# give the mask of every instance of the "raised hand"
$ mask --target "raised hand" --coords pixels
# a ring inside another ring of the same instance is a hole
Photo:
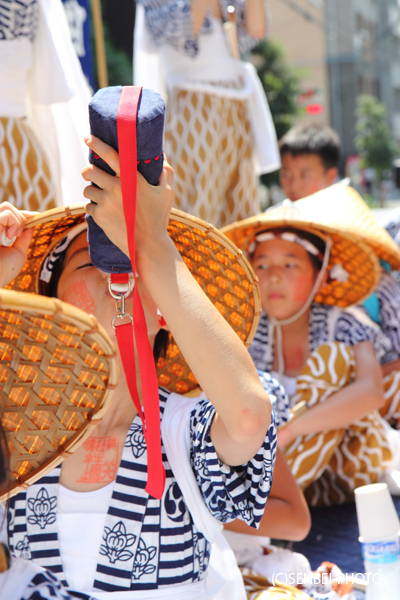
[[[0,240],[4,241],[0,248],[0,287],[3,287],[13,280],[23,267],[27,257],[27,253],[34,229],[24,230],[29,216],[20,211],[8,202],[5,202],[0,205]],[[4,245],[9,243],[13,245]]]
[[[116,176],[110,175],[93,165],[86,167],[82,172],[83,179],[95,183],[98,187],[91,185],[85,188],[84,196],[92,201],[86,206],[87,213],[91,215],[113,243],[129,256],[126,227],[123,206],[120,175],[119,156],[115,150],[94,136],[90,136],[86,141],[87,145],[109,165],[115,172]],[[173,180],[173,169],[164,161],[164,167],[158,186],[151,186],[139,172],[137,176],[137,199],[135,235],[137,262],[140,269],[140,257],[148,251],[152,251],[159,245],[161,240],[167,238],[167,228],[170,211],[174,199]]]

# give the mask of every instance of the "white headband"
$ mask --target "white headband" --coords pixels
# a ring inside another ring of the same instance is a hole
[[[87,224],[86,221],[80,223],[71,229],[67,234],[53,249],[46,258],[42,266],[39,277],[40,280],[49,283],[51,279],[55,265],[59,258],[64,254],[71,243],[78,235],[87,229]]]
[[[257,243],[260,243],[274,239],[282,239],[289,242],[296,243],[300,245],[308,252],[313,255],[317,257],[322,261],[323,259],[323,255],[321,251],[317,249],[317,247],[308,240],[301,237],[293,232],[286,231],[281,233],[267,232],[263,232],[255,236],[255,240],[250,243],[248,249],[249,253],[252,254],[255,250]]]

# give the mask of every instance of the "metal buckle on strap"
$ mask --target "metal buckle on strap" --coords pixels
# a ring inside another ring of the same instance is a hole
[[[114,316],[111,322],[112,326],[114,330],[116,329],[117,325],[114,324],[116,319],[123,319],[126,317],[128,317],[129,318],[131,323],[133,323],[133,317],[128,313],[121,313],[123,314],[118,314]]]
[[[133,318],[130,314],[125,312],[125,300],[131,292],[132,288],[131,282],[131,278],[129,278],[126,291],[122,292],[114,292],[111,285],[116,285],[111,283],[111,277],[107,277],[108,285],[108,289],[110,294],[115,300],[116,314],[113,318],[111,322],[113,328],[116,329],[116,325],[114,324],[116,319],[122,319],[126,317],[130,319],[131,323],[133,323]],[[122,286],[125,284],[116,284]]]

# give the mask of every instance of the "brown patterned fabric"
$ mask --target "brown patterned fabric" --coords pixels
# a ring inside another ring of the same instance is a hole
[[[400,371],[393,371],[392,373],[383,378],[383,383],[385,403],[379,412],[395,429],[400,429]]]
[[[259,213],[260,209],[257,194],[257,181],[253,159],[250,125],[245,104],[240,101],[202,93],[174,90],[168,103],[164,137],[164,145],[165,155],[175,171],[176,207],[211,223],[218,228]]]
[[[21,210],[40,211],[55,208],[54,190],[51,181],[50,172],[47,160],[35,136],[23,119],[5,118],[0,116],[0,202],[8,201]]]
[[[354,489],[359,486],[378,482],[383,471],[389,466],[392,456],[386,434],[385,425],[377,411],[373,411],[347,428],[300,436],[284,449],[285,456],[298,483],[305,491],[306,498],[310,505],[319,506],[344,503],[353,499]],[[351,348],[340,342],[333,342],[322,345],[310,356],[297,379],[297,387],[294,403],[306,401],[309,408],[326,400],[333,394],[353,381],[355,369],[354,354]]]

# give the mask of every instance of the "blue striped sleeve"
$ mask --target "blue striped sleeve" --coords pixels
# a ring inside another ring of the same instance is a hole
[[[258,528],[272,484],[272,477],[277,447],[275,426],[273,422],[268,429],[263,445],[257,453],[247,464],[233,468],[222,463],[218,458],[210,437],[210,429],[216,412],[209,400],[201,400],[191,414],[190,425],[192,448],[192,466],[201,492],[205,502],[212,515],[222,522],[228,522],[237,518],[241,519],[249,525]]]

